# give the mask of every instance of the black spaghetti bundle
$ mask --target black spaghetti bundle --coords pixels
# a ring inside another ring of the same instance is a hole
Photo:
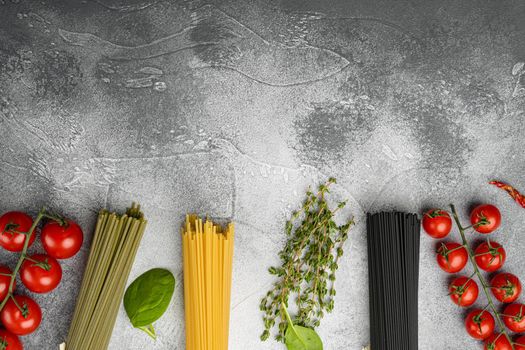
[[[418,348],[418,288],[419,266],[420,222],[417,215],[398,212],[383,212],[367,215],[368,259],[369,263],[369,289],[371,350],[414,350]]]

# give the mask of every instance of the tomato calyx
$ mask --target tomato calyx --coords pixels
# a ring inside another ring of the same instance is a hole
[[[513,321],[515,322],[519,322],[523,321],[524,317],[524,316],[520,314],[521,315],[517,315],[513,316]]]
[[[524,310],[524,306],[522,304],[520,307],[519,313],[513,315],[504,313],[500,314],[502,316],[511,318],[514,322],[520,322],[524,320],[525,318]]]
[[[501,290],[505,292],[505,297],[512,297],[514,294],[517,287],[516,284],[512,283],[508,278],[506,281],[506,284],[501,286],[491,286],[492,289]]]
[[[24,301],[22,306],[19,305],[14,296],[11,296],[11,299],[15,305],[20,311],[23,317],[26,318],[29,316],[29,310],[27,305],[25,301]]]
[[[501,246],[495,247],[492,245],[490,240],[488,240],[487,243],[488,251],[483,253],[479,254],[479,256],[490,254],[491,258],[490,262],[489,260],[489,265],[493,265],[492,264],[496,259],[497,258],[503,259],[503,255],[500,250]]]
[[[44,261],[41,261],[33,259],[29,257],[25,257],[25,260],[27,260],[33,263],[32,266],[35,266],[41,268],[46,271],[50,271],[51,267],[51,266],[48,261],[48,258],[45,258]]]
[[[489,225],[491,224],[491,221],[482,213],[484,212],[480,212],[477,216],[479,219],[479,221],[475,224],[472,226],[475,227]]]
[[[488,350],[496,350],[500,347],[498,347],[500,337],[501,337],[505,338],[502,340],[505,341],[510,345],[512,349],[514,348],[512,344],[514,344],[509,336],[505,332],[501,332],[493,339],[486,343],[486,346]]]
[[[441,242],[441,245],[437,252],[443,257],[445,258],[448,263],[449,261],[449,255],[451,251],[448,249],[445,243]]]
[[[449,249],[445,243],[441,242],[441,246],[439,247],[437,252],[443,257],[445,258],[448,263],[449,261],[449,255],[453,252],[462,249],[464,249],[464,245],[461,245],[452,249]]]
[[[451,249],[448,248],[445,243],[441,242],[441,245],[438,251],[439,254],[446,258],[449,254],[457,250],[464,248],[463,244],[455,248]]]
[[[458,305],[461,305],[462,303],[462,299],[464,295],[467,290],[467,285],[471,282],[472,278],[471,276],[463,285],[457,285],[459,286],[453,285],[451,286],[452,290],[452,292],[448,294],[450,295],[454,295],[458,296]]]
[[[9,344],[6,338],[1,338],[0,341],[0,350],[6,350],[9,345]]]
[[[59,226],[64,227],[68,227],[69,225],[68,221],[62,216],[57,214],[53,214],[45,213],[43,216],[43,217],[51,220],[57,222]]]
[[[0,234],[7,234],[11,236],[12,237],[16,234],[26,235],[27,237],[28,233],[29,232],[23,232],[16,230],[21,226],[17,223],[11,222],[7,224],[6,224],[3,231]]]
[[[523,312],[523,305],[521,305],[519,313],[513,317],[513,320],[516,322],[521,322],[525,317],[524,313]]]
[[[478,326],[479,332],[481,335],[483,332],[482,327],[481,327],[483,319],[482,320],[482,316],[485,311],[486,310],[482,310],[476,315],[472,318],[473,322]]]
[[[446,211],[439,209],[435,209],[426,213],[427,216],[431,218],[442,217],[447,217],[448,215],[446,212]]]
[[[15,231],[20,225],[16,223],[12,222],[6,224],[2,233],[2,234],[7,233],[12,235],[16,233],[20,233],[22,232],[17,232]]]

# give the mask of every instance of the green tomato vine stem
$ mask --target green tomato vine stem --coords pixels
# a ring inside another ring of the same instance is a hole
[[[464,246],[467,251],[470,260],[473,266],[474,270],[474,275],[476,275],[481,284],[483,290],[486,296],[488,301],[488,305],[495,316],[500,332],[499,334],[503,334],[508,340],[513,350],[515,349],[513,341],[509,334],[506,330],[505,326],[501,318],[501,315],[495,305],[489,290],[489,286],[485,279],[481,273],[477,264],[475,260],[475,255],[469,245],[465,234],[465,230],[472,227],[464,228],[461,224],[456,210],[453,204],[450,205],[455,222],[457,226]]]
[[[8,293],[4,299],[0,304],[0,312],[4,308],[9,299],[12,299],[21,312],[24,313],[23,307],[20,307],[14,298],[14,286],[16,278],[23,263],[27,258],[27,251],[29,247],[29,243],[34,232],[43,218],[47,218],[55,221],[62,225],[65,223],[64,219],[58,216],[55,216],[47,213],[45,207],[40,210],[29,231],[19,233],[26,235],[22,251],[21,251],[19,259],[14,269],[11,274],[2,274],[11,277],[8,290]]]

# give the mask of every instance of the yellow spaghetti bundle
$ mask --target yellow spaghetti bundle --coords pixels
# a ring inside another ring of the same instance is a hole
[[[188,215],[182,232],[185,308],[186,330],[186,350],[228,350],[228,344],[232,266],[234,238],[234,227],[233,223],[228,224],[224,232],[220,226],[208,220],[204,222],[196,216]]]
[[[134,205],[123,215],[102,211],[99,215],[86,268],[66,344],[67,350],[100,350],[107,349],[120,305],[123,297],[125,285],[128,277],[147,222],[144,218],[139,206]]]

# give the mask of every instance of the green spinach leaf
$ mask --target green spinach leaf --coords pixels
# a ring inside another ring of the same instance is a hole
[[[323,350],[323,346],[322,341],[318,335],[313,329],[296,325],[294,325],[289,314],[284,306],[283,307],[288,323],[287,328],[285,332],[285,343],[288,350]]]
[[[172,273],[166,269],[154,268],[141,275],[134,281],[130,285],[127,289],[124,296],[124,306],[127,314],[133,326],[142,330],[155,340],[157,338],[152,324],[161,317],[169,306],[175,287],[175,279]]]

